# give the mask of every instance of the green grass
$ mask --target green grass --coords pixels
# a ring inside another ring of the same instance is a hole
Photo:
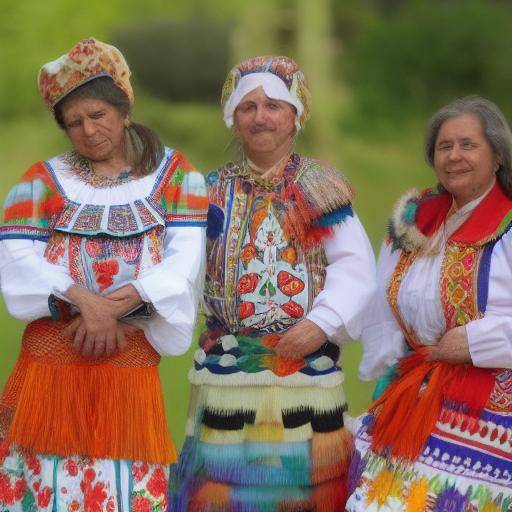
[[[423,162],[421,152],[422,130],[420,124],[412,123],[406,126],[373,127],[360,120],[356,123],[344,122],[337,127],[336,146],[331,152],[332,163],[344,171],[357,191],[355,208],[367,230],[374,248],[378,249],[384,234],[387,219],[392,205],[399,195],[412,186],[422,186],[434,181],[431,173]],[[236,156],[236,148],[222,122],[219,108],[215,105],[188,104],[172,105],[153,100],[139,98],[134,118],[154,128],[166,143],[181,150],[201,170],[211,169]],[[19,118],[0,125],[0,154],[2,158],[2,172],[0,176],[0,196],[4,197],[8,190],[30,164],[39,159],[46,159],[68,148],[66,138],[47,114],[42,112],[28,118]],[[171,429],[177,445],[182,446],[188,399],[187,373],[190,367],[196,342],[184,356],[163,359],[161,367],[162,382]],[[360,382],[357,377],[357,368],[361,355],[360,343],[352,343],[344,347],[342,361],[346,376],[345,387],[351,414],[358,414],[369,404],[372,384]],[[23,324],[10,318],[4,307],[0,305],[0,324],[2,331],[2,341],[0,349],[0,386],[4,383],[18,355]],[[306,132],[303,140],[299,141],[299,148],[310,148],[312,144]],[[309,149],[311,156],[322,157]]]

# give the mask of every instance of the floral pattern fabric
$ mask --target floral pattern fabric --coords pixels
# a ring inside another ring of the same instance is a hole
[[[169,467],[141,462],[117,461],[105,459],[93,459],[85,457],[75,456],[64,458],[27,453],[4,441],[0,446],[0,511],[25,512],[38,510],[47,511],[57,510],[71,512],[107,512],[128,511],[139,512],[166,511],[168,505],[167,491],[169,476]]]

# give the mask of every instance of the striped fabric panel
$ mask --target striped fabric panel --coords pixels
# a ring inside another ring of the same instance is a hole
[[[194,170],[184,156],[177,152],[173,156],[169,166],[169,173],[170,177],[162,192],[160,202],[166,213],[165,218],[166,226],[206,226],[206,222],[208,206],[208,202],[204,177],[198,172]]]
[[[43,162],[37,162],[23,175],[19,183],[10,190],[4,203],[3,222],[0,228],[0,239],[28,239],[45,241],[50,237],[49,226],[51,217],[62,209],[64,201]]]

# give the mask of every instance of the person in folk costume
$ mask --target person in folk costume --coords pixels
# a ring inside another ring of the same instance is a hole
[[[388,240],[382,246],[378,266],[378,289],[363,332],[364,354],[359,375],[365,380],[381,377],[377,391],[379,396],[362,422],[356,441],[357,452],[351,465],[349,511],[456,512],[504,512],[512,510],[512,233],[512,138],[507,122],[498,108],[488,100],[476,95],[456,100],[440,109],[432,118],[426,132],[425,151],[427,161],[433,167],[439,183],[437,189],[407,192],[398,203],[390,220]]]
[[[42,510],[167,510],[169,467],[178,457],[168,432],[157,366],[162,355],[182,354],[189,347],[193,333],[203,270],[207,201],[204,179],[179,152],[163,146],[153,131],[130,120],[133,98],[129,69],[120,51],[93,38],[80,41],[66,54],[41,68],[38,85],[43,99],[72,144],[72,151],[32,165],[8,194],[4,207],[4,220],[0,230],[0,265],[1,289],[10,314],[28,323],[23,335],[21,353],[0,400],[0,509],[9,511]]]
[[[373,253],[364,230],[352,208],[353,192],[345,178],[336,170],[321,161],[293,153],[294,140],[310,116],[310,97],[304,75],[291,58],[263,56],[249,59],[231,69],[222,92],[223,119],[241,144],[242,159],[207,174],[209,209],[207,235],[207,267],[205,288],[206,326],[189,376],[192,388],[184,448],[171,482],[171,502],[174,511],[279,511],[283,510],[342,511],[346,498],[345,480],[354,440],[343,424],[347,406],[342,386],[343,374],[338,363],[341,344],[361,335],[362,316],[375,288],[375,266]]]

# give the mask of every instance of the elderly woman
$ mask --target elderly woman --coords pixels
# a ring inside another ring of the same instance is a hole
[[[38,82],[42,97],[72,144],[72,151],[32,165],[5,199],[4,224],[0,229],[1,287],[8,310],[16,318],[30,322],[24,332],[20,356],[0,401],[0,505],[1,510],[164,510],[167,506],[168,466],[176,460],[176,452],[168,434],[157,367],[161,355],[178,354],[188,349],[194,329],[205,235],[207,198],[203,179],[178,151],[163,147],[154,132],[129,120],[133,99],[127,64],[118,49],[91,38],[78,42],[69,53],[41,68]]]
[[[310,510],[330,512],[342,510],[346,499],[345,477],[354,442],[344,426],[343,414],[347,407],[342,386],[343,374],[338,364],[341,343],[360,335],[362,313],[374,290],[374,259],[367,237],[351,205],[353,192],[343,176],[325,163],[293,153],[294,138],[309,117],[309,94],[303,74],[288,57],[256,57],[238,65],[228,74],[222,97],[226,125],[233,130],[242,147],[242,159],[210,173],[207,178],[210,206],[207,233],[207,273],[204,297],[207,310],[207,330],[203,333],[190,376],[192,391],[186,441],[177,471],[176,494],[170,495],[175,511],[251,511]]]
[[[439,182],[438,190],[411,191],[400,200],[391,219],[388,239],[381,251],[378,268],[378,291],[363,336],[365,351],[360,370],[361,378],[368,380],[382,376],[392,381],[364,419],[356,441],[357,452],[351,468],[352,495],[347,504],[347,511],[481,511],[508,511],[512,509],[512,236],[509,232],[512,218],[512,142],[509,128],[501,112],[488,100],[473,96],[457,100],[441,109],[432,119],[427,131],[425,148],[427,161],[433,166]]]

